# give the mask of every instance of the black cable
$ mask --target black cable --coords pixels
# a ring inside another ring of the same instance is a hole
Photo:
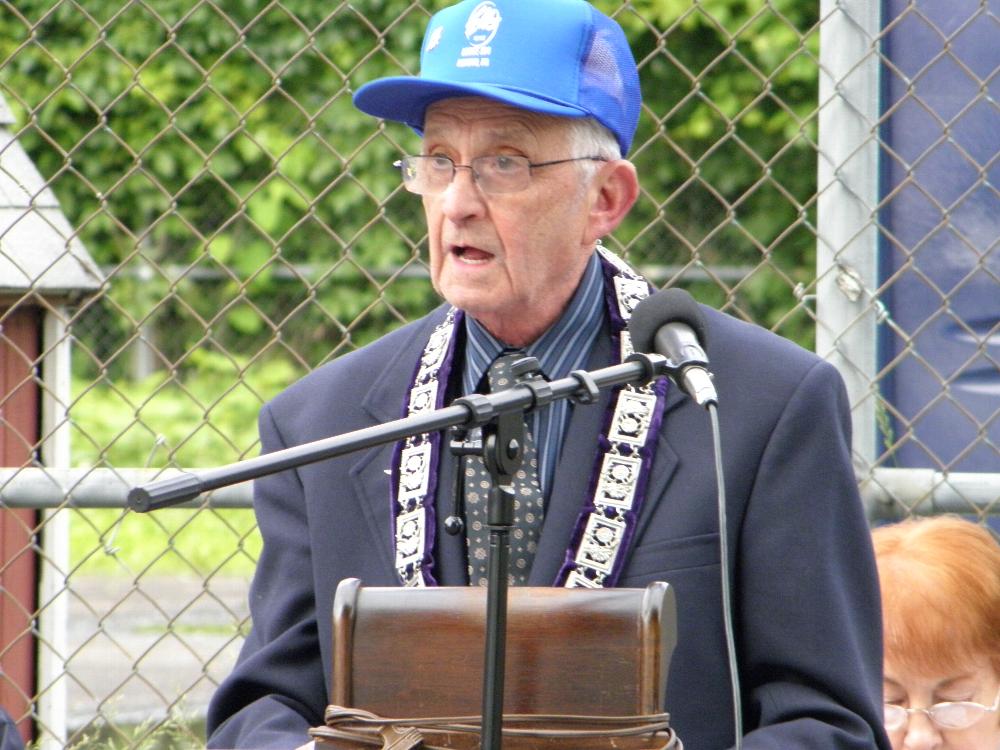
[[[742,714],[740,685],[734,633],[731,590],[728,559],[728,536],[726,514],[725,479],[722,459],[721,438],[717,406],[710,402],[707,406],[711,420],[717,491],[720,557],[720,571],[724,629],[731,684],[735,729],[735,750],[742,750]]]

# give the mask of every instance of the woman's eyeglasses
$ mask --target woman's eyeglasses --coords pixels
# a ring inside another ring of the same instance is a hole
[[[884,703],[884,724],[887,730],[892,731],[898,730],[908,722],[911,713],[923,713],[938,727],[944,729],[964,729],[973,725],[987,713],[996,712],[1000,707],[1000,690],[999,688],[992,707],[971,701],[945,702],[935,704],[927,708],[908,708],[892,703]]]

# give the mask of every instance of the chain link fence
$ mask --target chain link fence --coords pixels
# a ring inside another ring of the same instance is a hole
[[[198,747],[207,697],[231,667],[248,624],[245,599],[259,544],[245,485],[217,491],[197,506],[139,516],[123,510],[127,487],[179,469],[233,462],[257,454],[256,413],[263,402],[310,369],[364,344],[436,304],[427,279],[421,205],[401,189],[392,160],[419,147],[413,132],[356,113],[349,99],[359,85],[378,76],[416,72],[423,26],[442,2],[329,3],[233,0],[26,0],[0,4],[0,436],[2,519],[0,701],[25,729],[47,747]],[[643,189],[630,219],[607,242],[660,285],[684,285],[699,299],[817,350],[841,369],[852,397],[858,475],[872,522],[916,513],[959,512],[986,524],[1000,509],[1000,140],[1000,18],[995,0],[933,8],[931,3],[773,0],[611,0],[596,3],[625,27],[640,66],[645,102],[633,152]]]

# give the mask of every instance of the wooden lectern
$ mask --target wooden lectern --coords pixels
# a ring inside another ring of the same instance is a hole
[[[503,747],[508,748],[616,748],[641,750],[680,747],[662,712],[669,661],[676,642],[676,607],[673,592],[666,583],[656,582],[643,589],[570,589],[539,587],[511,587],[508,592]],[[326,726],[312,730],[319,748],[478,748],[485,633],[486,590],[472,587],[406,588],[363,587],[358,579],[346,579],[339,584],[333,606],[333,654],[331,700]]]

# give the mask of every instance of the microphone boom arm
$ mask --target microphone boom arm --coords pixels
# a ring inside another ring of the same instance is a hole
[[[482,425],[503,414],[519,411],[526,412],[555,400],[567,398],[583,404],[592,403],[600,390],[630,383],[646,383],[661,375],[672,374],[673,369],[665,358],[656,354],[634,353],[624,363],[589,372],[577,369],[567,377],[552,381],[537,378],[509,389],[486,395],[475,394],[457,399],[449,406],[277,451],[224,466],[187,472],[178,476],[133,487],[127,495],[127,507],[138,512],[146,512],[183,503],[211,490],[382,444],[391,443],[410,436],[441,430],[457,425],[472,426]]]

